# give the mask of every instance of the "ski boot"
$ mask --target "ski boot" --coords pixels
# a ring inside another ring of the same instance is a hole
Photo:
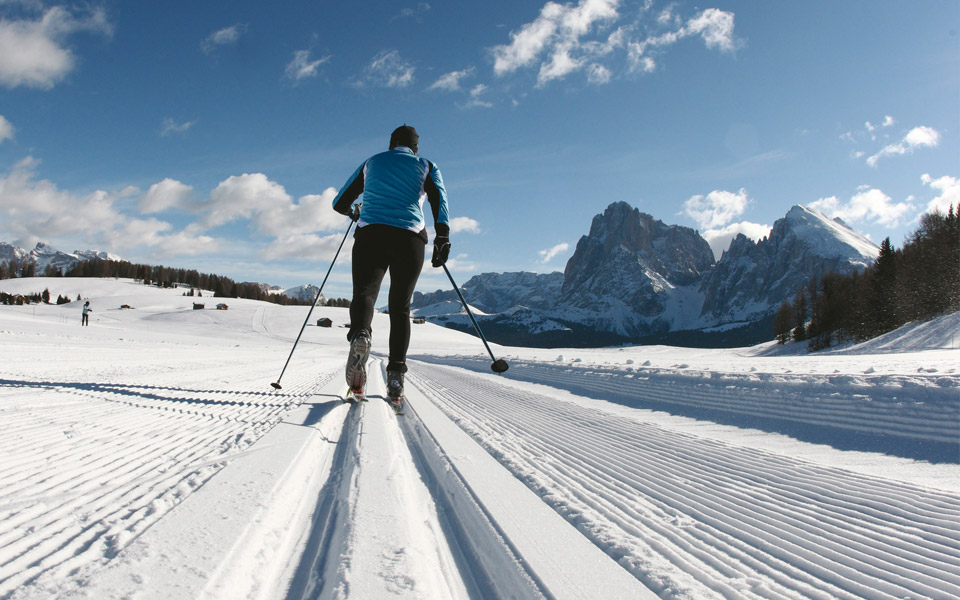
[[[403,372],[397,371],[387,371],[387,392],[388,400],[396,415],[400,415],[404,414],[405,399],[403,393],[403,386],[404,376]]]
[[[365,330],[361,330],[352,338],[346,368],[346,379],[349,389],[345,401],[355,400],[365,400],[363,391],[366,378],[366,366],[371,345],[370,334]]]

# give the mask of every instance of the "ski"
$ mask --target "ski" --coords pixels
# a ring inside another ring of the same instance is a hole
[[[347,392],[342,396],[343,403],[349,403],[351,404],[359,402],[366,402],[367,399],[362,389],[358,389],[348,388]]]
[[[405,409],[405,400],[402,396],[398,398],[388,398],[388,402],[396,415],[405,415],[404,407]]]

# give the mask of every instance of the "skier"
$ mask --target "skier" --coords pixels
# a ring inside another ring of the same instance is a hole
[[[399,414],[403,412],[405,362],[410,336],[410,302],[423,265],[428,238],[423,208],[424,200],[429,201],[436,233],[433,246],[432,265],[438,268],[447,262],[450,249],[447,197],[440,171],[434,163],[418,156],[418,134],[414,128],[405,124],[392,132],[388,151],[371,156],[352,174],[333,201],[334,209],[357,222],[352,258],[353,296],[350,311],[351,325],[347,335],[350,346],[345,378],[353,394],[362,398],[366,377],[366,362],[370,351],[374,308],[383,277],[389,271],[391,280],[388,299],[390,325],[387,373],[387,393],[394,410]],[[354,204],[362,193],[362,204]]]
[[[82,308],[82,326],[89,326],[89,313],[94,310],[90,307],[90,302],[89,300],[85,302]]]

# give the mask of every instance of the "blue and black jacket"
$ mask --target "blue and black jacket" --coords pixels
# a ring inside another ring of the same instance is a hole
[[[431,208],[437,236],[449,236],[449,220],[447,198],[441,174],[436,165],[425,159],[417,156],[410,148],[400,146],[372,156],[353,173],[339,192],[333,202],[334,210],[348,216],[354,203],[363,194],[362,205],[358,229],[368,225],[387,225],[411,231],[419,235],[427,242],[426,225],[423,209],[424,200],[428,201]]]

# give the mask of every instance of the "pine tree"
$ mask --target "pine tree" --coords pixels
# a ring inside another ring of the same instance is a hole
[[[794,320],[795,314],[794,309],[788,301],[784,300],[776,313],[774,321],[774,334],[779,344],[785,344],[790,336],[791,330],[794,325]]]

